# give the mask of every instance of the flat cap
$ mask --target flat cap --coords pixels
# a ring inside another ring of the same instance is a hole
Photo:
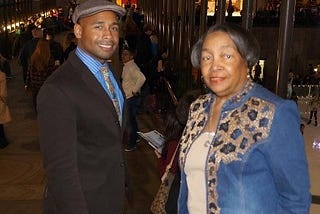
[[[121,7],[114,3],[107,0],[86,0],[76,7],[72,16],[72,19],[73,23],[77,23],[80,18],[87,17],[98,13],[104,11],[111,11],[115,13],[120,16],[121,16],[125,15],[126,11],[125,9]]]

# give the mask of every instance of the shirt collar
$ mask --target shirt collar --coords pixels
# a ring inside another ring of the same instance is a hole
[[[78,46],[75,52],[76,54],[80,59],[89,69],[92,73],[97,74],[95,73],[100,72],[100,68],[103,66],[106,66],[109,70],[109,67],[107,61],[106,61],[103,63],[102,63],[88,54],[82,49]]]

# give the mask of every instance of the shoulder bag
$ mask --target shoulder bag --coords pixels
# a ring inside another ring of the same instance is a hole
[[[161,179],[161,183],[157,193],[151,205],[151,213],[156,214],[166,214],[166,205],[168,198],[171,186],[174,180],[175,176],[175,174],[171,172],[170,171],[171,168],[177,152],[179,147],[179,143],[173,155],[169,164],[167,165],[166,170]]]

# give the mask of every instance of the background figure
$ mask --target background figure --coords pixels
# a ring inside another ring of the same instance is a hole
[[[135,149],[138,138],[138,126],[136,116],[139,107],[140,101],[140,90],[146,79],[145,77],[136,64],[133,59],[134,51],[127,48],[123,50],[122,55],[122,59],[124,64],[123,68],[122,77],[122,86],[127,100],[128,108],[129,127],[130,129],[129,135],[128,146],[124,151],[131,151]]]
[[[42,29],[40,29],[36,28],[32,30],[32,34],[33,38],[26,43],[22,49],[20,54],[19,57],[19,62],[22,67],[23,78],[24,84],[26,84],[27,74],[30,63],[30,59],[36,47],[37,43],[40,38],[43,38],[43,34]]]
[[[143,28],[143,31],[140,36],[138,40],[138,43],[136,47],[136,54],[134,59],[136,63],[144,74],[148,81],[148,75],[150,72],[152,60],[152,46],[150,36],[152,34],[153,30],[151,25],[150,24],[146,24]],[[130,47],[130,42],[129,45]]]
[[[46,40],[50,41],[49,42],[50,50],[51,55],[55,62],[55,65],[58,66],[62,64],[64,60],[63,51],[62,45],[54,40],[54,36],[52,32],[47,32],[46,35]]]
[[[146,81],[141,90],[141,104],[139,105],[144,105],[144,102],[147,98],[150,92],[150,77],[152,69],[152,51],[150,35],[152,34],[153,30],[151,25],[149,24],[145,24],[143,28],[143,32],[141,33],[136,46],[136,53],[134,59],[135,62],[138,66],[146,78]],[[155,96],[150,97],[153,103],[155,103]],[[144,108],[144,106],[143,107],[140,108]],[[154,106],[156,105],[151,105]]]
[[[128,43],[129,47],[134,50],[135,49],[139,38],[140,32],[139,28],[138,27],[134,21],[131,15],[127,13],[126,18],[124,22],[124,25],[125,39]]]
[[[150,93],[156,95],[157,107],[157,111],[158,113],[162,113],[166,111],[170,106],[170,102],[167,102],[172,99],[171,98],[167,86],[168,88],[167,84],[168,82],[173,90],[175,89],[175,80],[176,80],[172,65],[171,64],[168,57],[169,57],[169,53],[167,48],[163,47],[158,53],[155,61],[156,61],[154,67],[150,76]]]
[[[6,77],[5,73],[0,70],[0,149],[5,148],[9,143],[6,138],[4,130],[4,125],[2,125],[11,121],[11,117],[9,109],[7,103],[7,92],[6,81]]]
[[[119,16],[125,15],[125,9],[107,0],[86,0],[76,7],[73,13],[72,20],[74,24],[74,31],[78,44],[77,48],[69,54],[68,58],[46,81],[39,92],[38,102],[39,140],[47,177],[47,183],[44,198],[44,213],[51,214],[90,214],[123,213],[124,209],[126,183],[125,160],[123,152],[123,144],[126,120],[126,101],[119,80],[106,60],[111,58],[118,48],[118,26]]]
[[[10,63],[8,59],[6,58],[0,53],[0,70],[6,74],[6,78],[9,79],[11,79],[13,77],[11,71]]]
[[[119,55],[119,60],[122,61],[122,52],[124,48],[125,40],[125,25],[126,15],[125,15],[121,17],[119,21],[119,49],[118,47]]]
[[[253,80],[255,82],[262,85],[263,83],[263,82],[260,76],[262,71],[262,69],[260,65],[258,63],[255,67],[255,70]]]
[[[189,91],[182,96],[179,101],[177,107],[173,110],[169,110],[166,114],[164,120],[165,124],[164,125],[165,129],[163,134],[166,140],[165,144],[161,154],[156,150],[154,151],[158,159],[158,168],[160,179],[165,172],[167,166],[170,162],[178,145],[184,128],[187,121],[189,108],[191,103],[200,95],[200,91],[195,90],[193,91]],[[178,165],[177,153],[175,158],[172,164],[170,172],[175,174],[174,180],[170,189],[169,195],[166,206],[166,212],[169,214],[173,214],[177,213],[177,202],[179,193],[180,181],[180,173]]]
[[[290,68],[289,72],[288,77],[287,94],[287,99],[291,99],[293,91],[293,86],[294,74]]]
[[[42,39],[38,41],[38,42],[33,54],[32,54],[30,62],[30,66],[28,70],[26,82],[27,89],[30,89],[32,92],[32,97],[35,110],[36,112],[37,100],[37,96],[40,89],[45,81],[52,73],[56,68],[55,63],[55,61],[50,52],[50,48],[49,41]]]
[[[316,126],[318,125],[317,120],[317,111],[320,106],[320,102],[319,95],[317,95],[313,97],[310,103],[310,113],[309,120],[307,124],[311,124],[313,117],[315,118],[315,122],[314,125]]]
[[[157,34],[154,33],[150,35],[151,44],[152,56],[155,60],[157,58],[158,54],[158,38]]]
[[[70,52],[76,48],[77,46],[76,38],[73,32],[67,34],[66,39],[64,43],[64,50],[63,55],[64,61],[67,60],[68,57]]]
[[[191,104],[188,121],[181,138],[179,162],[181,171],[181,177],[179,201],[179,213],[299,213],[308,214],[311,201],[310,192],[310,182],[303,138],[300,131],[300,114],[296,105],[293,101],[280,98],[260,85],[255,83],[248,77],[248,73],[257,62],[259,58],[259,44],[252,34],[239,26],[228,24],[212,25],[193,47],[191,54],[191,62],[194,67],[201,70],[204,82],[210,91]]]
[[[302,136],[304,133],[305,125],[302,123],[300,125],[300,129]]]

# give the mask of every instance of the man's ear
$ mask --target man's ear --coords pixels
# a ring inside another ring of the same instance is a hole
[[[77,24],[75,24],[74,27],[74,33],[77,39],[81,38],[82,36],[82,29],[81,25]]]

